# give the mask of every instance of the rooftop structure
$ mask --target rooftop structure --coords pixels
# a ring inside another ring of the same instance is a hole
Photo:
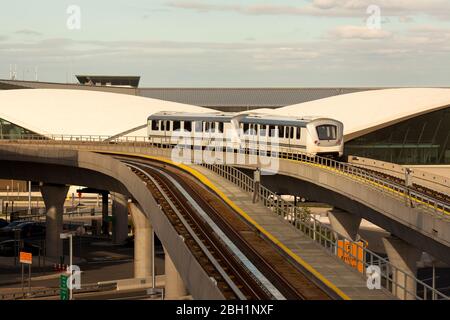
[[[140,76],[116,76],[94,75],[75,75],[80,84],[86,85],[97,86],[102,86],[125,87],[129,87],[136,88],[139,86]]]

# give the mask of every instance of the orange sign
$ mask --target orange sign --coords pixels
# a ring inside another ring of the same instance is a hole
[[[20,261],[20,263],[27,264],[32,264],[32,254],[30,253],[24,252],[20,252],[20,257],[19,255]]]
[[[347,240],[338,240],[337,256],[341,259],[346,263],[359,271],[360,273],[364,273],[364,251],[363,249],[365,245],[363,242],[354,243]]]

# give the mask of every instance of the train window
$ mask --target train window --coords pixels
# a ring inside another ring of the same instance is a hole
[[[191,132],[192,128],[192,122],[188,121],[185,121],[184,124],[184,130],[190,132]]]
[[[321,126],[317,126],[316,130],[319,138],[319,140],[336,140],[337,138],[337,126],[333,125],[319,125]]]
[[[299,140],[300,140],[301,136],[301,129],[302,128],[298,127],[296,129],[296,139]]]
[[[265,137],[266,135],[266,127],[268,127],[264,125],[260,125],[260,129],[259,134],[260,136]]]
[[[285,127],[285,133],[284,137],[287,138],[289,138],[290,131],[291,127]]]
[[[285,128],[284,126],[280,126],[278,127],[279,131],[279,136],[280,138],[284,138],[285,132]]]
[[[196,121],[194,122],[195,126],[195,132],[202,132],[203,130],[203,122],[199,121]]]
[[[223,122],[219,122],[218,125],[218,131],[219,133],[223,133],[224,128],[224,124]]]
[[[158,120],[154,120],[150,122],[152,123],[151,125],[152,131],[158,131],[160,126],[159,127],[159,122]]]
[[[276,127],[272,125],[270,126],[269,127],[269,136],[271,137],[275,137],[276,135]]]
[[[179,121],[173,121],[172,126],[172,131],[179,131],[181,128],[181,122]]]
[[[293,139],[294,137],[294,127],[290,127],[290,139]]]
[[[245,134],[250,134],[249,129],[250,129],[250,125],[248,123],[244,123],[243,126],[243,130]]]
[[[160,130],[162,131],[166,131],[167,123],[167,121],[165,120],[163,121],[161,121],[160,124]]]

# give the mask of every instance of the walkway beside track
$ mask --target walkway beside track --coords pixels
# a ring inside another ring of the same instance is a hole
[[[344,264],[337,258],[329,254],[317,244],[277,216],[267,208],[260,203],[253,204],[251,195],[220,176],[205,168],[197,165],[192,167],[207,177],[214,185],[217,188],[235,204],[295,254],[317,271],[326,279],[348,296],[350,299],[363,300],[378,300],[395,299],[390,293],[384,290],[371,290],[367,288],[366,279],[354,269]]]

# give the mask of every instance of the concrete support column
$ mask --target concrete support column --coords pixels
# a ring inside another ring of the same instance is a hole
[[[360,224],[362,219],[359,217],[337,208],[334,208],[328,212],[328,216],[330,221],[331,228],[337,233],[351,240],[356,241]]]
[[[165,256],[165,275],[166,279],[165,286],[165,300],[176,300],[186,296],[188,293],[183,281],[167,251],[164,248]]]
[[[415,277],[417,272],[417,261],[421,258],[422,252],[418,249],[400,239],[393,236],[383,238],[383,242],[390,262],[394,267],[400,269],[393,271],[393,279],[395,283],[392,286],[393,294],[397,296],[399,299],[410,300],[415,300],[416,284],[414,280],[411,276]]]
[[[102,194],[102,227],[101,225],[103,235],[109,235],[109,231],[108,212],[108,205],[109,193],[105,192],[103,193]]]
[[[153,246],[152,241],[152,234],[153,230],[149,220],[139,207],[134,203],[130,203],[129,208],[133,222],[134,228],[134,278],[148,278],[152,277],[152,272],[153,268],[152,263]]]
[[[53,258],[58,259],[62,256],[63,252],[62,240],[59,238],[63,228],[63,220],[64,204],[69,187],[64,185],[45,185],[45,184],[40,187],[41,192],[46,208],[46,256]]]
[[[128,201],[127,197],[121,194],[117,193],[112,193],[113,202],[112,207],[113,225],[112,236],[114,244],[121,244],[125,241],[128,236]]]

